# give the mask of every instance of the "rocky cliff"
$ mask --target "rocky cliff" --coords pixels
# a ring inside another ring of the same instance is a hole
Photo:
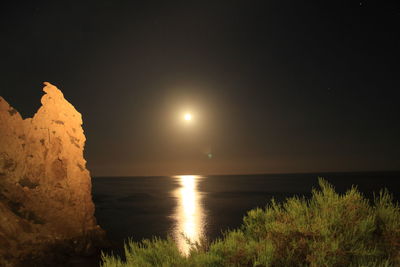
[[[82,116],[69,102],[65,100],[61,91],[49,83],[45,83],[44,92],[46,93],[41,100],[42,105],[33,117],[25,119],[0,96],[0,266],[14,266],[28,261],[32,262],[51,257],[57,249],[65,253],[87,253],[92,249],[94,239],[102,238],[103,232],[97,224],[94,215],[94,206],[91,196],[91,179],[83,154],[85,139],[82,127]]]

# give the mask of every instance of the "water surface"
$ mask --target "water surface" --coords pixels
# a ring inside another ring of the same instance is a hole
[[[222,232],[239,226],[247,211],[256,207],[264,207],[273,198],[281,202],[288,197],[296,195],[309,197],[312,188],[318,186],[318,176],[322,176],[332,183],[340,194],[355,184],[369,199],[373,199],[373,193],[384,187],[388,188],[394,195],[395,199],[399,202],[400,172],[372,173],[336,173],[302,174],[260,175],[210,176],[187,175],[168,177],[97,177],[92,179],[93,189],[93,198],[96,208],[96,217],[100,225],[107,231],[109,238],[122,244],[123,240],[129,237],[137,241],[155,236],[165,238],[169,235],[175,240],[184,254],[188,251],[188,241],[195,242],[203,238],[210,240],[220,237]]]

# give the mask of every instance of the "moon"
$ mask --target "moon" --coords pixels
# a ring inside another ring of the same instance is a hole
[[[192,115],[190,113],[186,113],[184,116],[184,120],[187,121],[191,121],[192,119]]]

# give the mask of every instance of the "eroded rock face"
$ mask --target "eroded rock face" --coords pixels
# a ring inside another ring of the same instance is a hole
[[[94,206],[91,196],[91,179],[83,154],[85,139],[82,127],[82,116],[69,102],[65,100],[61,91],[49,83],[45,83],[44,92],[46,93],[41,100],[42,105],[32,118],[25,119],[0,96],[0,264],[14,266],[23,259],[38,258],[52,247],[72,242],[75,250],[86,250],[90,249],[92,239],[104,234],[94,219]]]

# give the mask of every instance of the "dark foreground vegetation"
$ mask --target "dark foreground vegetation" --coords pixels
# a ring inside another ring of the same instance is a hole
[[[294,197],[288,199],[282,204],[273,201],[264,209],[253,209],[244,217],[242,226],[238,229],[226,232],[223,238],[208,244],[204,242],[194,244],[189,256],[182,255],[172,239],[163,240],[161,239],[145,240],[139,243],[129,241],[125,246],[126,260],[122,260],[116,256],[103,254],[101,266],[107,267],[122,266],[275,266],[400,266],[400,212],[399,207],[387,190],[382,190],[375,198],[372,204],[353,187],[343,195],[339,195],[329,183],[320,177],[319,182],[320,190],[313,190],[311,199]]]

